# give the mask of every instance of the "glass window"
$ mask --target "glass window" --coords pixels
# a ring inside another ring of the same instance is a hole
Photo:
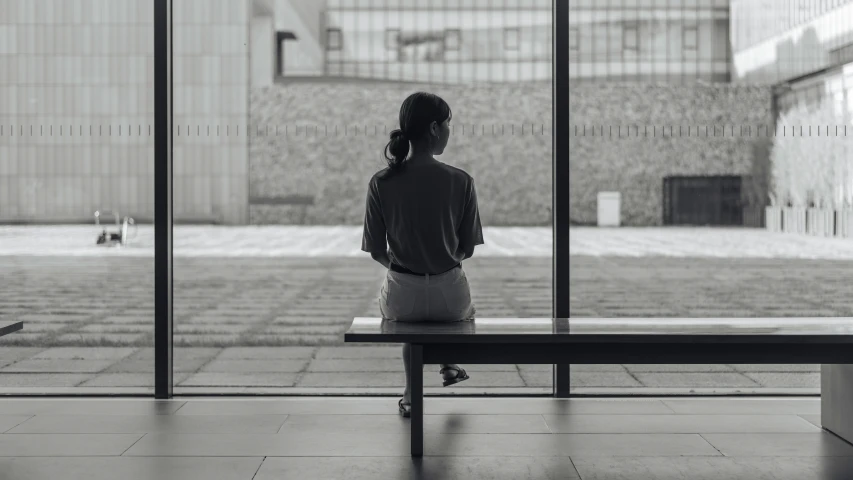
[[[446,29],[444,37],[444,48],[449,51],[455,51],[459,50],[460,46],[461,36],[460,30],[456,29]]]
[[[502,1],[477,1],[475,13],[451,1],[353,0],[335,7],[313,0],[301,0],[300,20],[317,29],[319,38],[301,34],[294,53],[283,59],[317,66],[302,81],[251,89],[246,84],[273,59],[260,40],[245,44],[244,38],[269,38],[268,27],[293,22],[291,2],[263,1],[275,10],[275,20],[260,18],[241,0],[173,0],[193,26],[175,31],[176,43],[202,29],[218,33],[224,20],[209,21],[206,10],[211,4],[250,12],[252,18],[232,21],[240,26],[230,38],[205,37],[204,54],[175,59],[176,77],[187,74],[195,80],[175,95],[176,121],[179,107],[192,121],[192,136],[175,138],[176,208],[198,207],[183,213],[231,211],[245,215],[223,227],[205,224],[201,233],[175,225],[175,322],[176,394],[231,391],[282,393],[317,388],[316,395],[383,389],[390,394],[403,392],[404,368],[399,347],[345,345],[342,334],[356,316],[380,317],[378,297],[386,271],[360,250],[368,185],[373,174],[388,166],[382,152],[398,122],[401,102],[416,89],[438,93],[452,107],[451,137],[440,159],[471,174],[475,182],[486,242],[463,267],[470,277],[477,317],[551,315],[550,193],[537,188],[551,180],[550,125],[530,124],[552,110],[550,94],[533,95],[522,105],[515,101],[521,92],[540,92],[551,77],[551,8],[534,10],[530,0],[517,2],[529,15],[506,14],[516,23],[499,23]],[[486,376],[490,385],[539,394],[551,392],[551,365],[492,366]],[[526,80],[512,80],[504,52],[504,27],[519,28],[518,53],[529,52],[522,65]],[[532,276],[516,290],[511,266],[519,259],[506,258],[497,242],[509,232]],[[134,290],[112,292],[98,315],[121,317],[129,294],[145,294],[131,282],[122,280],[114,284]],[[190,258],[180,247],[210,240],[216,245],[237,241],[242,248]],[[124,275],[145,271],[140,265],[103,257]],[[428,383],[440,378],[437,371],[425,376],[427,393],[449,393]],[[221,122],[221,137],[205,135],[207,122]],[[382,110],[382,116],[365,123],[364,111]],[[227,67],[209,74],[206,64],[211,60]],[[99,268],[93,285],[102,287],[105,268]],[[258,223],[276,234],[257,236]],[[220,74],[228,79],[226,91],[217,83]],[[369,82],[351,81],[352,76],[375,79]],[[483,391],[474,381],[460,385]],[[508,295],[514,298],[511,313],[506,306]],[[370,371],[379,361],[383,375]],[[343,50],[328,53],[327,43]],[[327,39],[326,28],[340,30]],[[501,225],[531,225],[520,230]],[[492,295],[500,285],[502,298]],[[0,183],[0,211],[4,190]],[[316,172],[318,162],[327,166]]]
[[[340,29],[335,28],[327,29],[327,49],[331,51],[336,51],[342,49],[342,34]]]
[[[713,39],[712,60],[717,61],[723,61],[728,59],[729,53],[729,21],[722,19],[718,19],[714,21]]]
[[[33,2],[29,0],[3,0],[0,6],[0,232],[0,328],[23,322],[23,329],[0,337],[0,395],[16,394],[111,395],[152,395],[154,384],[154,183],[154,72],[153,9],[151,0],[109,0],[109,15],[93,11],[92,2],[65,0],[58,2]],[[221,93],[219,81],[201,85],[178,59],[190,55],[195,46],[174,37],[174,91],[203,89]],[[60,3],[78,13],[78,19],[34,15],[29,18],[18,16],[33,8],[46,10]],[[193,185],[191,195],[199,195],[222,177],[210,175]],[[194,68],[219,70],[220,58],[197,58]],[[175,168],[175,187],[188,176],[200,176],[198,170],[180,172]],[[181,216],[190,209],[175,202],[174,215]],[[205,39],[216,40],[220,32],[200,31]],[[175,104],[174,119],[177,125],[185,119]],[[175,372],[175,381],[183,381],[182,374]],[[190,145],[194,155],[203,150]],[[56,34],[44,40],[45,32]],[[184,146],[176,140],[175,150]],[[4,478],[8,469],[0,466]]]
[[[698,48],[698,30],[697,26],[693,25],[694,26],[685,26],[683,30],[683,35],[682,44],[685,51],[696,51]]]
[[[623,25],[619,22],[609,22],[607,44],[608,45],[607,58],[610,61],[618,61],[622,59],[623,39]]]
[[[504,48],[507,50],[512,50],[514,51],[519,49],[519,28],[504,28]]]
[[[578,28],[574,27],[569,27],[569,51],[579,51],[579,32]]]
[[[603,22],[597,22],[592,25],[592,31],[593,35],[592,39],[593,55],[593,60],[597,62],[606,62],[608,59],[608,41],[609,43],[608,34],[608,24]]]
[[[395,50],[399,48],[400,29],[387,29],[385,35],[385,43],[386,49],[391,50]]]
[[[583,23],[578,26],[578,32],[579,42],[578,47],[581,60],[588,61],[592,60],[594,55],[593,46],[593,37],[592,24],[588,23]]]
[[[639,45],[639,37],[638,26],[636,22],[633,22],[625,24],[623,36],[623,50],[637,52]]]

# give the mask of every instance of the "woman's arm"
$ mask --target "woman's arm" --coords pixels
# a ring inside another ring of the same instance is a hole
[[[371,253],[371,257],[376,261],[380,263],[384,267],[390,269],[390,259],[386,250],[386,252]]]

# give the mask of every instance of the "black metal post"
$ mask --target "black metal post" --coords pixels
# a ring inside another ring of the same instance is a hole
[[[154,163],[154,223],[155,325],[155,399],[167,399],[173,397],[173,277],[172,244],[173,183],[172,134],[172,0],[154,0]]]
[[[552,187],[553,217],[553,302],[554,318],[568,318],[570,314],[569,277],[570,262],[569,253],[570,200],[569,193],[569,57],[568,53],[569,9],[569,0],[553,0],[553,19],[552,102],[552,118],[553,164]],[[554,369],[554,397],[568,398],[570,389],[570,366],[566,364],[557,364]]]
[[[423,345],[419,344],[411,344],[410,352],[411,398],[411,427],[410,436],[412,457],[422,457],[424,448],[423,430],[424,414],[423,377],[424,359]]]

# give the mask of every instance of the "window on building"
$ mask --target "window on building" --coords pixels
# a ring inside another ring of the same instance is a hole
[[[579,30],[575,27],[569,27],[569,51],[579,51]]]
[[[397,50],[399,47],[400,29],[387,29],[385,33],[385,45],[386,49],[391,50]]]
[[[517,51],[519,48],[519,28],[504,28],[504,46],[505,50]]]
[[[458,51],[460,46],[460,38],[461,34],[459,29],[446,29],[444,36],[444,46],[445,50],[450,51]]]
[[[331,51],[336,51],[342,49],[342,33],[340,29],[335,28],[327,29],[327,49]]]
[[[685,26],[683,30],[682,41],[682,46],[685,51],[696,51],[698,47],[698,28],[694,25],[689,26]]]
[[[637,52],[639,44],[639,31],[637,23],[626,23],[624,27],[623,34],[623,50]]]

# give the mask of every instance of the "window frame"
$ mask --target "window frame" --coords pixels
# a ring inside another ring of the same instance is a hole
[[[622,48],[623,52],[631,52],[638,54],[640,49],[639,28],[639,23],[635,21],[628,22],[625,22],[623,27],[622,42]],[[628,38],[633,38],[635,43],[634,46],[630,46],[626,43]],[[633,30],[633,36],[628,34]]]
[[[509,51],[520,51],[520,29],[517,27],[504,27],[504,33],[503,38],[504,50]],[[507,39],[512,38],[514,34],[515,42],[513,46]]]
[[[398,50],[400,46],[400,38],[401,30],[398,28],[389,28],[385,30],[385,34],[384,41],[386,50]]]
[[[574,27],[570,26],[568,33],[569,41],[568,48],[570,52],[579,52],[580,42],[580,34],[579,30],[576,26]]]
[[[460,49],[462,39],[461,36],[461,29],[444,29],[443,46],[445,51],[459,51]],[[449,38],[454,38],[455,35],[456,46],[450,46]]]
[[[343,50],[343,39],[342,30],[336,27],[326,28],[326,51],[339,51]],[[337,43],[333,46],[332,37],[337,39]],[[338,34],[335,38],[332,34]]]
[[[688,25],[682,25],[682,51],[687,52],[698,52],[699,48],[698,49],[699,38],[698,25],[692,24]],[[692,46],[688,46],[687,40],[692,33],[694,42]]]

